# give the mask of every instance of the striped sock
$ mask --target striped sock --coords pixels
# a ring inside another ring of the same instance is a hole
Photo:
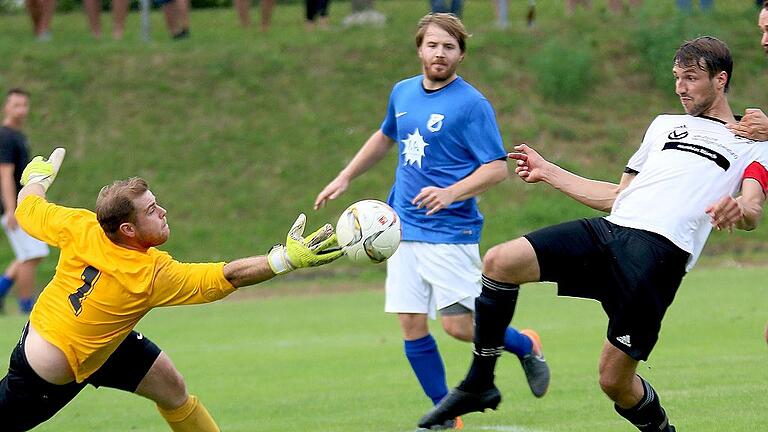
[[[475,327],[473,360],[466,378],[458,387],[465,391],[483,391],[493,387],[495,365],[505,346],[504,342],[505,334],[513,316],[520,285],[492,280],[483,274],[481,295],[475,299]]]

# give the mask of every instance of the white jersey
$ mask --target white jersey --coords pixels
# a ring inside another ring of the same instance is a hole
[[[736,136],[725,127],[722,121],[707,117],[696,117],[688,115],[660,115],[652,123],[647,130],[641,146],[628,162],[627,169],[638,173],[628,187],[620,193],[615,201],[610,215],[605,218],[618,225],[654,232],[667,238],[680,248],[691,254],[686,270],[693,267],[703,248],[711,229],[710,217],[705,213],[706,208],[728,194],[732,196],[739,191],[745,169],[753,162],[759,162],[764,170],[768,165],[768,143],[757,142]]]

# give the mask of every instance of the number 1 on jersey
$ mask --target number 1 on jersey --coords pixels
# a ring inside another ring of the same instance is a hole
[[[80,276],[84,283],[77,291],[69,295],[69,301],[75,315],[78,316],[82,311],[82,303],[84,300],[91,292],[101,273],[95,268],[88,265]]]

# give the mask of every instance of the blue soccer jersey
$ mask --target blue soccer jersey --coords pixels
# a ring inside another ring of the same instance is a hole
[[[460,77],[436,92],[427,93],[422,85],[423,75],[397,82],[391,93],[386,116],[380,130],[399,145],[399,161],[388,202],[400,215],[403,228],[403,240],[459,244],[479,243],[483,220],[475,198],[456,202],[432,215],[426,216],[427,208],[418,209],[411,202],[422,188],[429,186],[448,187],[467,177],[483,164],[507,157],[491,104],[482,94]]]

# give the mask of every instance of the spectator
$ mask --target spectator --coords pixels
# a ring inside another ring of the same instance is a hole
[[[189,13],[189,0],[156,0],[156,3],[162,6],[165,20],[167,28],[171,35],[172,39],[176,40],[185,39],[190,36]]]
[[[509,26],[508,19],[508,0],[493,0],[494,2],[496,17],[496,26],[501,29],[505,29]],[[535,23],[535,8],[536,4],[535,0],[528,0],[528,8],[526,16],[526,23],[528,27],[533,27]]]
[[[451,0],[450,9],[445,2],[448,0],[430,0],[431,13],[450,13],[458,17],[461,17],[463,8],[463,0]]]
[[[19,310],[23,313],[29,313],[32,309],[34,302],[35,275],[37,267],[44,257],[48,256],[49,250],[45,244],[31,237],[19,227],[14,214],[17,202],[17,195],[21,187],[20,181],[22,172],[28,162],[29,151],[26,136],[21,132],[29,112],[29,95],[24,89],[16,88],[8,91],[3,109],[3,123],[0,129],[0,194],[2,206],[2,224],[15,256],[0,280],[0,299],[4,299],[14,282],[17,286]]]
[[[55,10],[56,0],[26,0],[26,7],[32,21],[34,33],[38,40],[43,42],[51,40],[51,32],[50,27],[53,15]]]
[[[326,28],[329,26],[328,9],[331,0],[305,0],[306,10],[306,25],[308,30],[313,30],[318,25],[322,28]]]
[[[114,26],[113,25],[112,35],[114,39],[119,40],[123,38],[126,18],[131,0],[113,0],[112,7],[113,20]],[[102,33],[100,17],[102,4],[101,0],[83,0],[83,4],[86,14],[91,33],[96,38],[100,38]]]
[[[251,4],[250,0],[234,0],[234,5],[237,11],[241,27],[247,28],[251,26],[250,11]],[[261,31],[265,32],[268,31],[271,25],[272,12],[275,4],[275,0],[260,0],[261,18]]]
[[[692,0],[676,0],[676,3],[679,10],[686,12],[692,12],[693,8],[692,7]],[[705,12],[712,10],[714,4],[714,0],[699,0],[699,6],[701,10]]]

